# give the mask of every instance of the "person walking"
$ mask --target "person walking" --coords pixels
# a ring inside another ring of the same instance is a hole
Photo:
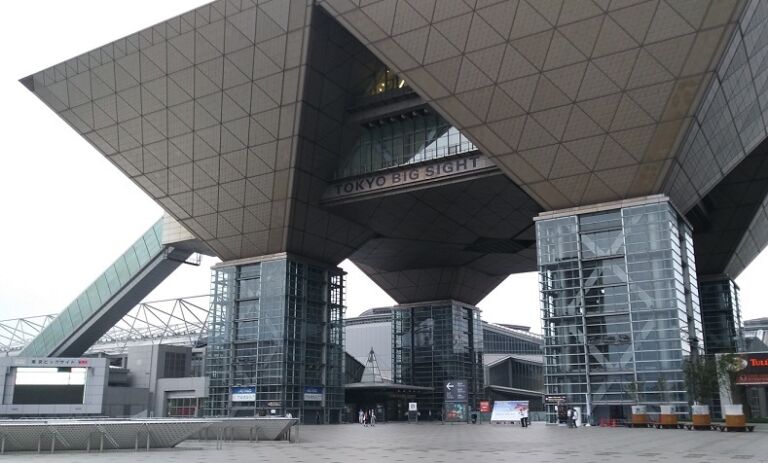
[[[358,417],[359,421],[359,422],[362,426],[364,423],[364,413],[363,409],[359,409]]]
[[[572,418],[573,414],[573,410],[572,408],[568,408],[567,413],[567,422],[568,428],[572,428],[573,426],[573,422],[574,422]]]
[[[376,417],[374,409],[371,409],[370,412],[370,422],[371,426],[375,426],[376,421]]]

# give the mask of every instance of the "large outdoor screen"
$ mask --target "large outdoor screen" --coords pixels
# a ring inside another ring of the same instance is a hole
[[[16,371],[13,398],[13,404],[82,404],[84,397],[87,368],[29,368],[17,367]]]

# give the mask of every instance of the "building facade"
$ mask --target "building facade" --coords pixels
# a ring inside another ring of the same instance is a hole
[[[463,380],[467,383],[469,404],[476,409],[478,401],[483,394],[483,335],[479,309],[454,301],[437,301],[425,304],[397,306],[393,308],[393,360],[392,364],[395,383],[405,384],[431,388],[432,391],[421,395],[419,409],[435,416],[442,415],[444,397],[444,386],[446,381]]]
[[[768,351],[768,318],[761,318],[759,319],[745,320],[743,326],[743,335],[745,346],[747,352],[761,352]]]
[[[488,323],[483,320],[483,350],[484,354],[508,354],[541,355],[543,342],[541,335],[530,332],[528,327],[517,327],[513,328],[500,324]]]
[[[768,3],[763,1],[629,2],[441,1],[290,0],[270,2],[212,2],[20,79],[23,84],[171,215],[204,251],[224,260],[214,275],[214,318],[208,370],[212,377],[211,413],[262,410],[302,411],[307,398],[326,397],[310,409],[330,422],[335,412],[333,385],[343,358],[323,363],[322,357],[342,350],[342,335],[310,333],[306,346],[296,333],[323,321],[336,323],[318,297],[294,324],[288,301],[259,308],[259,319],[239,317],[239,268],[284,252],[331,272],[348,258],[400,304],[423,308],[443,299],[473,307],[510,274],[539,270],[542,276],[542,306],[547,342],[547,387],[572,396],[574,403],[615,415],[632,402],[627,387],[644,403],[682,403],[679,358],[702,347],[696,274],[737,276],[768,243],[768,86],[763,84],[768,67]],[[78,309],[51,324],[62,339],[83,338],[75,347],[85,351],[87,338],[69,334],[87,328],[93,341],[118,317],[106,306],[98,327]],[[289,286],[290,264],[282,275],[259,283],[262,292],[284,301],[304,298]],[[667,221],[642,223],[664,211],[645,212],[634,198],[669,196]],[[79,355],[48,334],[35,343],[35,355]],[[231,404],[231,387],[254,388],[254,406]],[[538,213],[578,207],[566,216],[533,222]],[[606,202],[627,201],[612,213],[590,215]],[[415,346],[392,344],[396,353]],[[245,298],[243,315],[255,304]],[[281,321],[275,329],[259,320]]]
[[[381,375],[386,379],[394,379],[396,383],[429,388],[432,392],[416,391],[414,397],[426,406],[425,410],[435,413],[439,410],[442,398],[434,393],[434,387],[439,387],[449,371],[467,371],[477,367],[471,366],[458,367],[455,353],[445,354],[446,346],[434,341],[435,329],[434,316],[442,317],[444,325],[449,311],[447,304],[437,303],[413,312],[410,307],[384,307],[367,310],[357,317],[345,320],[345,336],[347,355],[359,360],[355,364],[364,363],[373,348],[381,370]],[[523,326],[494,324],[481,320],[482,344],[482,383],[478,397],[494,400],[530,400],[532,410],[541,410],[543,388],[542,337]],[[419,327],[408,329],[414,318],[430,312],[434,321],[419,320]],[[405,382],[415,378],[416,370],[421,377],[422,385]],[[395,373],[394,365],[400,365],[400,376],[389,376]],[[396,335],[393,326],[398,326],[405,334]],[[400,344],[397,353],[393,348],[396,342]],[[465,372],[458,377],[449,379],[464,379]],[[414,345],[420,345],[418,357]],[[435,378],[431,383],[424,378]],[[457,330],[454,324],[448,330]]]
[[[702,329],[690,226],[665,197],[654,197],[638,201],[604,205],[598,209],[571,210],[539,216],[537,224],[542,314],[545,339],[545,386],[547,394],[566,395],[570,404],[580,406],[594,419],[629,417],[629,405],[637,403],[649,405],[672,404],[685,408],[688,403],[683,378],[683,358],[702,351]],[[549,416],[554,419],[555,408],[550,405]]]
[[[205,373],[210,377],[210,391],[206,414],[210,416],[253,416],[290,413],[294,416],[314,422],[340,422],[343,405],[343,373],[344,359],[342,322],[344,311],[344,272],[336,268],[330,268],[286,255],[279,255],[265,259],[241,261],[234,264],[223,263],[213,268],[212,311],[209,318],[209,333]]]
[[[344,320],[345,351],[364,366],[372,349],[375,353],[382,377],[388,380],[392,380],[392,340],[392,307],[368,309],[357,317],[348,318]]]
[[[743,345],[741,315],[739,296],[739,288],[734,281],[725,275],[708,276],[699,280],[699,289],[704,337],[704,345],[706,354],[730,353],[743,351]]]

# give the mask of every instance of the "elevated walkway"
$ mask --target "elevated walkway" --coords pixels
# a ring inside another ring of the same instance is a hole
[[[179,236],[178,225],[167,215],[152,226],[49,324],[18,355],[25,357],[77,357],[81,355],[176,269],[198,250],[190,240],[185,241]],[[171,233],[173,239],[169,239],[169,228]]]

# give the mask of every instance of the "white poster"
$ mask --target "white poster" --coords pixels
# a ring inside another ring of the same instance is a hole
[[[409,402],[408,406],[408,410],[411,411],[417,411],[417,403],[415,402]]]
[[[491,421],[519,421],[523,418],[528,418],[529,406],[529,401],[496,401],[493,406]]]

